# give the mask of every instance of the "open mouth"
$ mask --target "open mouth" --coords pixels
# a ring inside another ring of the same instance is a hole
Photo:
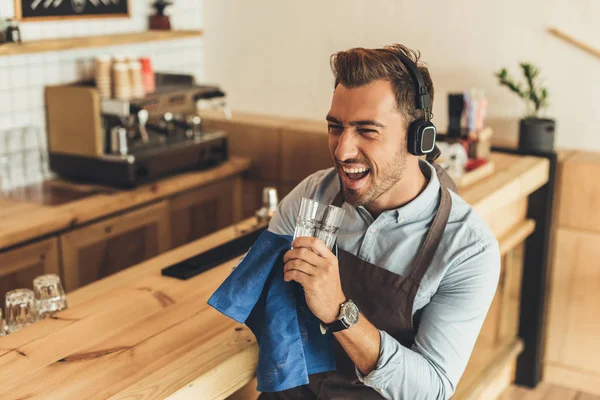
[[[366,168],[350,168],[342,167],[342,169],[344,173],[350,181],[359,181],[366,177],[370,172],[370,169]]]

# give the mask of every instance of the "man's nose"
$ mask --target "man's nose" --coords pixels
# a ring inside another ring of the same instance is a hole
[[[334,153],[336,158],[340,161],[357,158],[355,157],[358,155],[357,140],[356,135],[352,132],[347,129],[338,137],[337,145]]]

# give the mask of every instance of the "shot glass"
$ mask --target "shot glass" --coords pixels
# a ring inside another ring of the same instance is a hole
[[[322,241],[331,250],[332,250],[336,240],[345,213],[344,209],[330,204],[325,210],[320,226],[316,232],[316,237]]]
[[[36,307],[39,319],[44,319],[57,312],[67,308],[66,296],[59,277],[55,274],[45,274],[35,278],[33,282],[35,297]]]
[[[37,312],[35,302],[34,292],[29,289],[16,289],[6,293],[5,298],[6,326],[6,333],[13,333],[37,321]]]
[[[299,212],[294,233],[294,239],[298,237],[316,237],[316,233],[319,228],[327,206],[311,199],[306,198],[302,198]]]

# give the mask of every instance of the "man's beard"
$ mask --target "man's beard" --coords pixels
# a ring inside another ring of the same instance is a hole
[[[355,206],[366,206],[377,199],[389,190],[398,182],[402,179],[406,169],[407,159],[407,151],[406,146],[402,146],[395,154],[391,162],[384,166],[380,166],[379,170],[383,174],[375,180],[372,169],[367,178],[371,180],[370,186],[361,190],[350,189],[343,186],[343,182],[340,176],[338,175],[340,182],[340,187],[343,187],[345,201],[349,204]]]

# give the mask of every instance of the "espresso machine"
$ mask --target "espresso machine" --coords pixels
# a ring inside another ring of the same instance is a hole
[[[92,82],[47,87],[45,94],[47,117],[50,168],[60,176],[122,187],[132,187],[173,173],[207,168],[218,164],[228,159],[228,139],[225,132],[203,130],[201,117],[198,113],[199,103],[216,105],[228,114],[224,93],[216,86],[198,85],[191,75],[156,73],[156,91],[141,98],[126,100],[101,97]]]

